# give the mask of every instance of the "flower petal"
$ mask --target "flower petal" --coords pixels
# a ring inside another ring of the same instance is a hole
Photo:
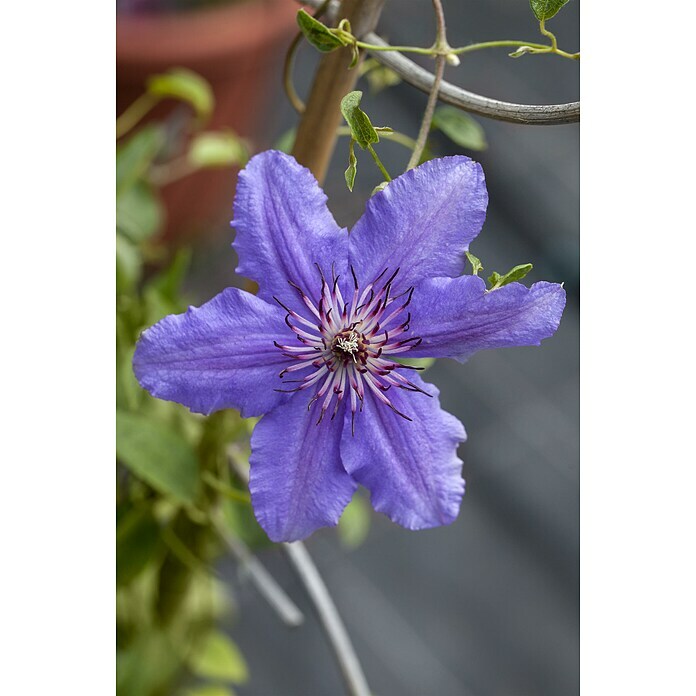
[[[414,334],[422,337],[422,343],[409,351],[408,357],[449,357],[463,361],[479,350],[502,347],[536,345],[556,332],[565,304],[565,291],[560,284],[538,282],[528,288],[519,283],[513,283],[492,291],[486,291],[483,279],[469,275],[453,279],[441,278],[427,280],[415,289],[409,308],[412,314],[411,327]]]
[[[255,428],[251,438],[250,477],[249,485],[256,518],[271,540],[277,542],[304,539],[319,527],[336,525],[343,510],[351,499],[357,485],[341,465],[339,450],[343,423],[342,416],[334,420],[327,418],[317,425],[318,413],[316,402],[309,412],[308,405],[313,394],[306,390],[297,393],[287,402],[264,416]]]
[[[437,388],[424,382],[417,375],[409,376],[411,382],[433,396],[393,388],[387,393],[395,408],[412,418],[410,422],[374,399],[371,393],[366,392],[364,411],[355,415],[355,434],[351,434],[350,413],[347,411],[341,444],[341,455],[344,467],[356,480],[371,491],[372,504],[377,511],[382,512],[395,522],[409,529],[422,529],[451,523],[458,514],[464,487],[461,471],[462,462],[456,455],[458,443],[467,439],[463,425],[453,416],[440,408]]]
[[[456,276],[462,273],[464,268],[464,254],[472,240],[478,235],[484,222],[488,198],[483,172],[479,164],[464,156],[454,156],[429,161],[395,179],[382,191],[375,194],[368,202],[365,213],[350,232],[350,259],[358,274],[361,282],[369,282],[388,266],[392,271],[401,268],[394,287],[404,289],[427,277]]]
[[[278,151],[266,151],[252,158],[239,176],[234,206],[234,219],[232,223],[236,230],[234,245],[239,257],[237,272],[254,280],[259,284],[259,297],[272,303],[274,295],[289,307],[305,309],[296,291],[287,282],[292,281],[313,299],[319,295],[321,281],[315,264],[319,265],[326,276],[330,278],[332,264],[336,264],[336,272],[346,276],[348,233],[336,224],[326,204],[326,196],[309,170],[297,163],[293,158]]]
[[[185,314],[167,316],[142,334],[138,342],[133,361],[134,372],[142,387],[156,397],[184,404],[193,411],[206,414],[225,408],[239,408],[245,417],[264,414],[288,397],[273,390],[281,384],[278,374],[288,361],[272,342],[287,332],[283,310],[239,289],[229,288],[198,308],[190,307]]]

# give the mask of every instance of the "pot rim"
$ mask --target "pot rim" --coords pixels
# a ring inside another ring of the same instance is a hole
[[[286,35],[291,26],[295,23],[296,7],[292,0],[246,0],[245,2],[209,7],[182,12],[133,15],[116,15],[117,62],[119,67],[147,63],[153,64],[198,63],[250,52],[258,48],[259,44],[269,44]]]

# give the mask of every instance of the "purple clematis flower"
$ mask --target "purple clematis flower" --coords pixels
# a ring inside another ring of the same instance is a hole
[[[239,272],[259,283],[258,296],[231,287],[200,307],[167,317],[141,335],[132,364],[140,384],[155,397],[175,401],[203,414],[226,408],[240,409],[243,416],[262,416],[251,437],[250,488],[256,518],[274,542],[303,539],[321,526],[335,525],[359,483],[370,491],[373,507],[409,530],[449,524],[457,517],[464,489],[457,447],[467,437],[462,423],[440,408],[437,388],[424,382],[414,370],[395,361],[403,357],[446,357],[464,360],[480,349],[537,344],[556,331],[566,299],[561,285],[539,282],[528,288],[516,282],[488,292],[481,277],[463,274],[466,250],[483,226],[488,197],[481,166],[464,156],[432,160],[400,176],[368,201],[365,213],[349,233],[338,227],[326,205],[326,198],[311,173],[286,154],[270,150],[254,157],[239,176],[234,210]]]

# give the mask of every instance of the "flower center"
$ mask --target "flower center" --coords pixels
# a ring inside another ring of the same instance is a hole
[[[412,391],[423,391],[400,373],[420,368],[405,366],[389,357],[406,352],[421,342],[418,336],[409,336],[411,315],[406,311],[413,293],[413,287],[396,296],[392,296],[392,285],[399,269],[384,281],[388,268],[366,285],[361,286],[351,266],[354,290],[349,301],[343,299],[337,275],[329,285],[320,269],[321,288],[317,300],[313,300],[295,283],[288,281],[298,292],[307,310],[301,314],[276,301],[287,311],[286,322],[294,334],[294,342],[276,345],[292,363],[279,374],[288,383],[297,384],[294,388],[278,390],[291,392],[311,388],[316,390],[309,406],[319,401],[321,410],[317,424],[321,422],[327,411],[332,408],[331,419],[335,418],[344,399],[349,400],[353,424],[356,412],[362,411],[366,392],[370,392],[378,403],[385,405],[407,420],[412,420],[396,408],[386,394],[392,387]],[[286,379],[294,372],[305,373],[301,379]]]
[[[352,329],[344,329],[335,336],[332,342],[331,346],[335,356],[340,360],[347,362],[351,360],[356,364],[358,355],[362,362],[365,362],[366,353],[364,339],[361,344],[362,336]]]

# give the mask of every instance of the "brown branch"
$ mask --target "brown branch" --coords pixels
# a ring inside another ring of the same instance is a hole
[[[299,124],[295,143],[292,153],[299,162],[309,168],[321,184],[325,176],[337,137],[336,130],[341,123],[340,102],[344,95],[353,90],[359,75],[357,68],[348,69],[352,56],[350,50],[342,49],[327,54],[322,58],[315,76],[305,110]],[[385,0],[344,0],[341,6],[340,17],[350,20],[352,32],[359,39],[375,28]]]

